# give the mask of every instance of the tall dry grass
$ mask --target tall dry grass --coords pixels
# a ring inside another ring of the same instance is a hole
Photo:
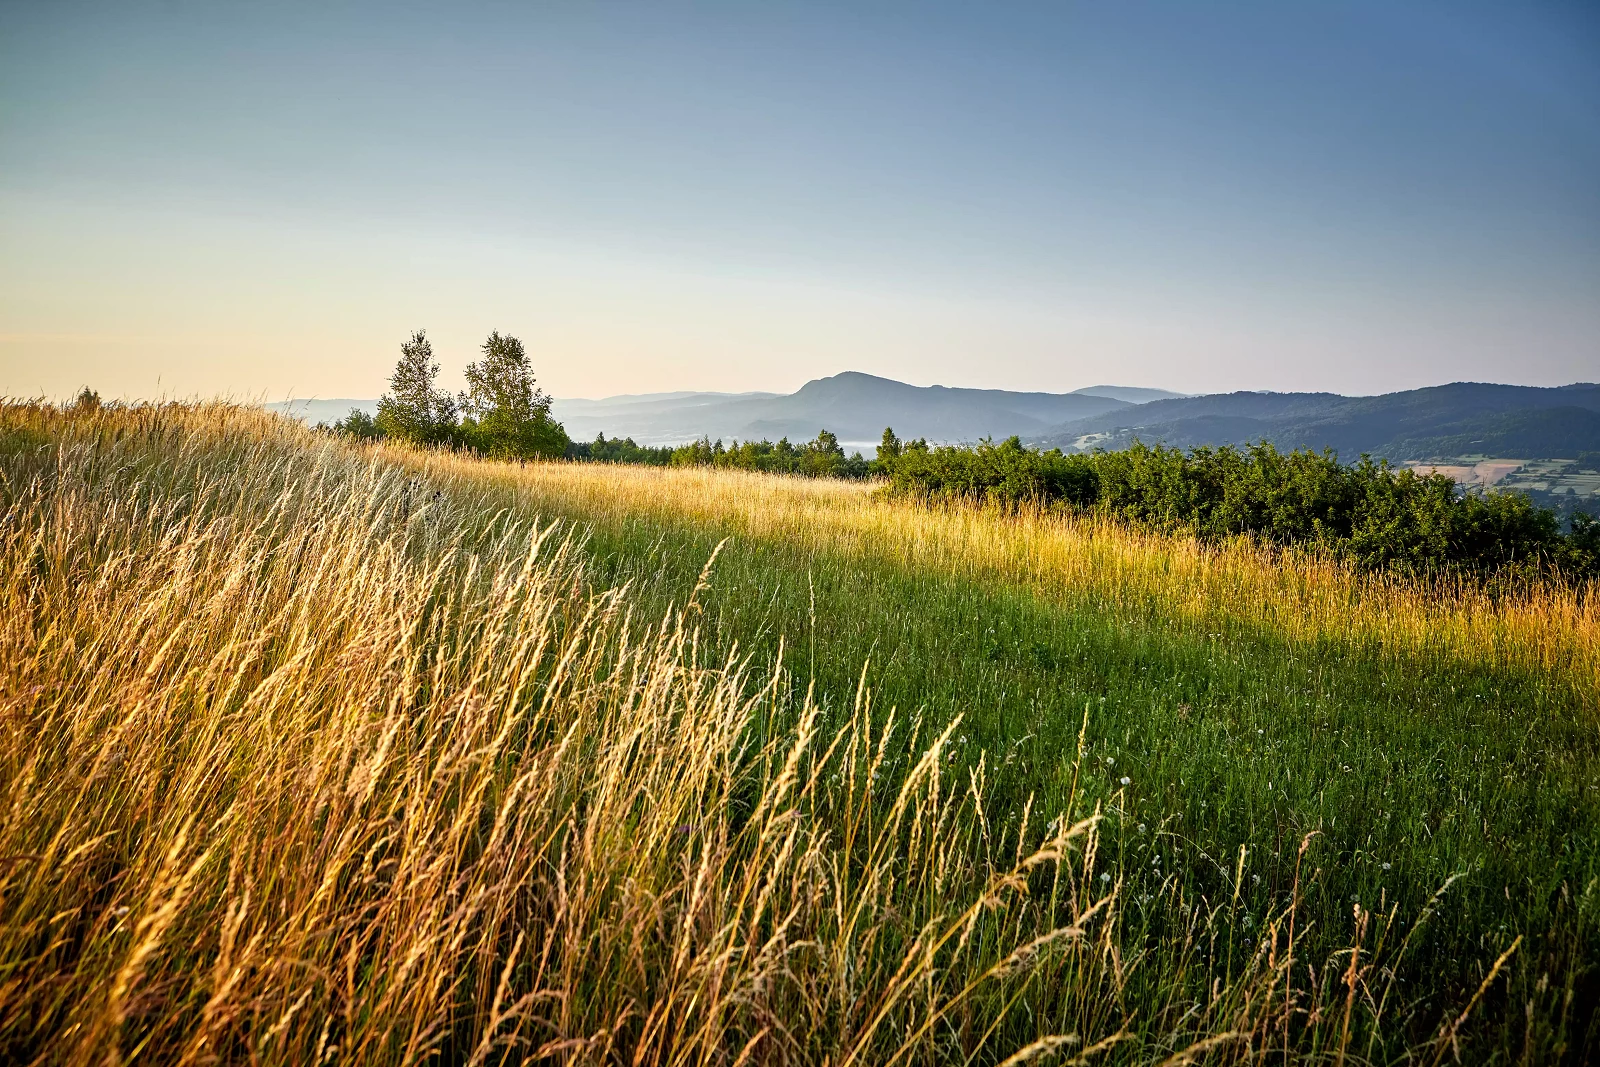
[[[817,738],[809,707],[791,730],[760,736],[775,697],[733,658],[707,666],[695,652],[692,604],[666,620],[633,620],[622,591],[591,591],[565,533],[509,516],[458,515],[443,496],[419,498],[400,473],[235,412],[176,410],[99,415],[67,429],[47,412],[7,413],[12,428],[56,441],[9,457],[0,553],[0,976],[0,1047],[11,1062],[215,1061],[329,1062],[496,1061],[510,1051],[578,1062],[877,1061],[948,1037],[937,1025],[990,985],[1018,990],[1039,958],[1068,952],[1083,958],[1091,985],[1115,982],[1115,970],[1097,962],[1107,903],[1067,893],[1069,922],[1030,946],[1015,933],[1040,927],[1031,881],[1071,879],[1067,850],[1092,838],[1085,826],[983,843],[966,813],[972,796],[942,781],[939,737],[892,786],[881,772],[886,747],[864,709],[838,737]]]
[[[1189,910],[1160,954],[1127,929],[1091,812],[1020,810],[1002,824],[986,817],[984,766],[953,780],[943,752],[952,732],[872,709],[865,689],[844,726],[821,736],[813,704],[788,704],[781,674],[758,678],[733,649],[715,656],[697,641],[695,595],[662,619],[633,618],[626,590],[591,588],[570,534],[521,510],[480,508],[465,460],[409,457],[439,476],[418,481],[393,455],[360,451],[246,410],[172,406],[70,413],[8,404],[0,419],[0,1058],[16,1063],[484,1063],[511,1060],[648,1064],[1018,1062],[1038,1058],[1281,1058],[1351,1049],[1351,1015],[1381,1026],[1383,1005],[1355,1002],[1356,980],[1382,989],[1372,947],[1351,952],[1348,1001],[1332,967],[1309,989],[1293,968],[1295,903],[1271,917],[1249,965],[1225,983],[1205,975],[1196,951],[1216,914]],[[743,508],[752,521],[799,523],[835,486],[793,487],[766,501],[758,484],[675,476],[683,506]],[[945,559],[963,519],[909,516],[916,560]],[[631,486],[628,472],[549,469],[495,473],[528,484]],[[845,507],[834,536],[878,536],[882,506],[864,498]],[[1394,916],[1372,918],[1372,941],[1382,944]]]

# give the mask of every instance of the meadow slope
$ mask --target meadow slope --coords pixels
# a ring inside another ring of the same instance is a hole
[[[15,1060],[490,1061],[541,1055],[569,1062],[1001,1062],[1011,1056],[1157,1063],[1173,1055],[1233,1060],[1581,1062],[1599,1053],[1600,799],[1596,789],[1600,613],[1585,590],[1534,590],[1514,599],[1353,575],[1330,563],[1235,544],[1214,548],[1054,516],[915,508],[854,484],[714,471],[508,464],[340,442],[263,414],[215,406],[77,412],[9,404],[0,417],[0,804],[0,1051]]]

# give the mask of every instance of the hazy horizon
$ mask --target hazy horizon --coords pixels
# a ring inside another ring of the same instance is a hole
[[[831,5],[417,6],[60,3],[10,11],[0,45],[0,395],[64,397],[86,384],[111,397],[366,398],[381,394],[403,338],[426,327],[450,388],[491,328],[522,337],[544,388],[564,399],[666,391],[791,392],[810,380],[853,369],[916,384],[1060,392],[1105,383],[1196,393],[1311,390],[1366,395],[1463,380],[1553,386],[1600,376],[1600,11],[1588,6],[1360,2],[1323,9],[1281,6]]]
[[[551,395],[562,401],[598,403],[603,401],[695,395],[750,396],[785,396],[798,391],[794,390],[697,390],[673,389],[616,393],[595,396]],[[386,379],[377,390],[365,395],[333,396],[249,397],[234,397],[273,406],[302,401],[329,403],[347,400],[374,404],[387,390]],[[1100,388],[1124,388],[1121,383],[1099,382],[1087,385],[1055,390],[1006,390],[1017,392],[1079,393]],[[1254,390],[1246,388],[1216,392],[1334,392],[1330,390]],[[1576,379],[1551,386],[1532,386],[1536,388],[1555,388],[1596,383]],[[1463,383],[1462,379],[1430,383],[1410,388],[1422,389]],[[998,387],[982,386],[954,386],[941,382],[931,382],[926,385],[963,389],[989,389]],[[1374,396],[1409,390],[1383,390],[1379,392],[1340,394],[1352,397]],[[1522,385],[1527,383],[1511,382],[1479,382],[1465,384]],[[1174,391],[1175,396],[1188,397],[1210,395],[1205,393],[1179,393]],[[1140,386],[1131,388],[1161,388]],[[922,383],[902,383],[917,385]]]

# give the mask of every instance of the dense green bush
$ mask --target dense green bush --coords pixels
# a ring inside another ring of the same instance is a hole
[[[1370,568],[1387,568],[1409,573],[1558,573],[1575,578],[1600,574],[1600,524],[1579,513],[1564,533],[1555,513],[1514,492],[1463,493],[1449,477],[1398,470],[1364,456],[1356,465],[1341,464],[1331,452],[1281,452],[1270,444],[1185,450],[1136,444],[1123,451],[1068,455],[1026,448],[1014,437],[998,444],[986,441],[972,447],[933,447],[913,441],[881,460],[892,491],[905,495],[964,499],[1010,506],[1029,503],[1098,511],[1145,527],[1189,533],[1213,541],[1245,533],[1279,545],[1311,545]]]

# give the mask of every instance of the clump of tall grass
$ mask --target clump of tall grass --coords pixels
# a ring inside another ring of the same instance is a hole
[[[993,986],[1017,991],[1040,959],[1068,950],[1092,962],[1107,901],[1088,902],[1064,928],[1018,942],[1014,930],[1039,927],[1030,882],[1067,877],[1086,824],[978,849],[964,794],[941,780],[941,735],[891,781],[884,768],[889,736],[863,711],[837,736],[816,737],[814,707],[797,708],[793,728],[761,734],[776,699],[734,656],[706,666],[696,654],[692,607],[653,622],[631,619],[623,591],[590,591],[569,535],[505,516],[464,518],[391,468],[324,451],[308,457],[210,433],[204,414],[172,412],[166,425],[104,425],[8,468],[0,566],[4,715],[0,722],[0,902],[0,1043],[10,1060],[328,1061],[499,1060],[507,1051],[585,1061],[676,1062],[718,1058],[873,1061],[948,1037],[939,1023]]]
[[[0,417],[0,1057],[12,1062],[482,1063],[541,1057],[573,1063],[876,1063],[1094,1058],[1288,1057],[1306,1050],[1344,1055],[1407,1010],[1368,995],[1392,920],[1360,915],[1346,981],[1317,980],[1294,958],[1297,892],[1267,919],[1259,948],[1224,978],[1197,958],[1227,910],[1174,902],[1174,931],[1158,946],[1128,920],[1092,811],[990,813],[983,765],[953,777],[945,752],[958,721],[934,727],[872,706],[865,684],[844,724],[823,732],[814,702],[791,699],[780,668],[761,674],[735,650],[703,647],[696,628],[698,586],[663,618],[635,618],[625,589],[594,589],[572,532],[516,510],[488,510],[406,466],[235,408],[174,406],[73,412],[9,404]]]

